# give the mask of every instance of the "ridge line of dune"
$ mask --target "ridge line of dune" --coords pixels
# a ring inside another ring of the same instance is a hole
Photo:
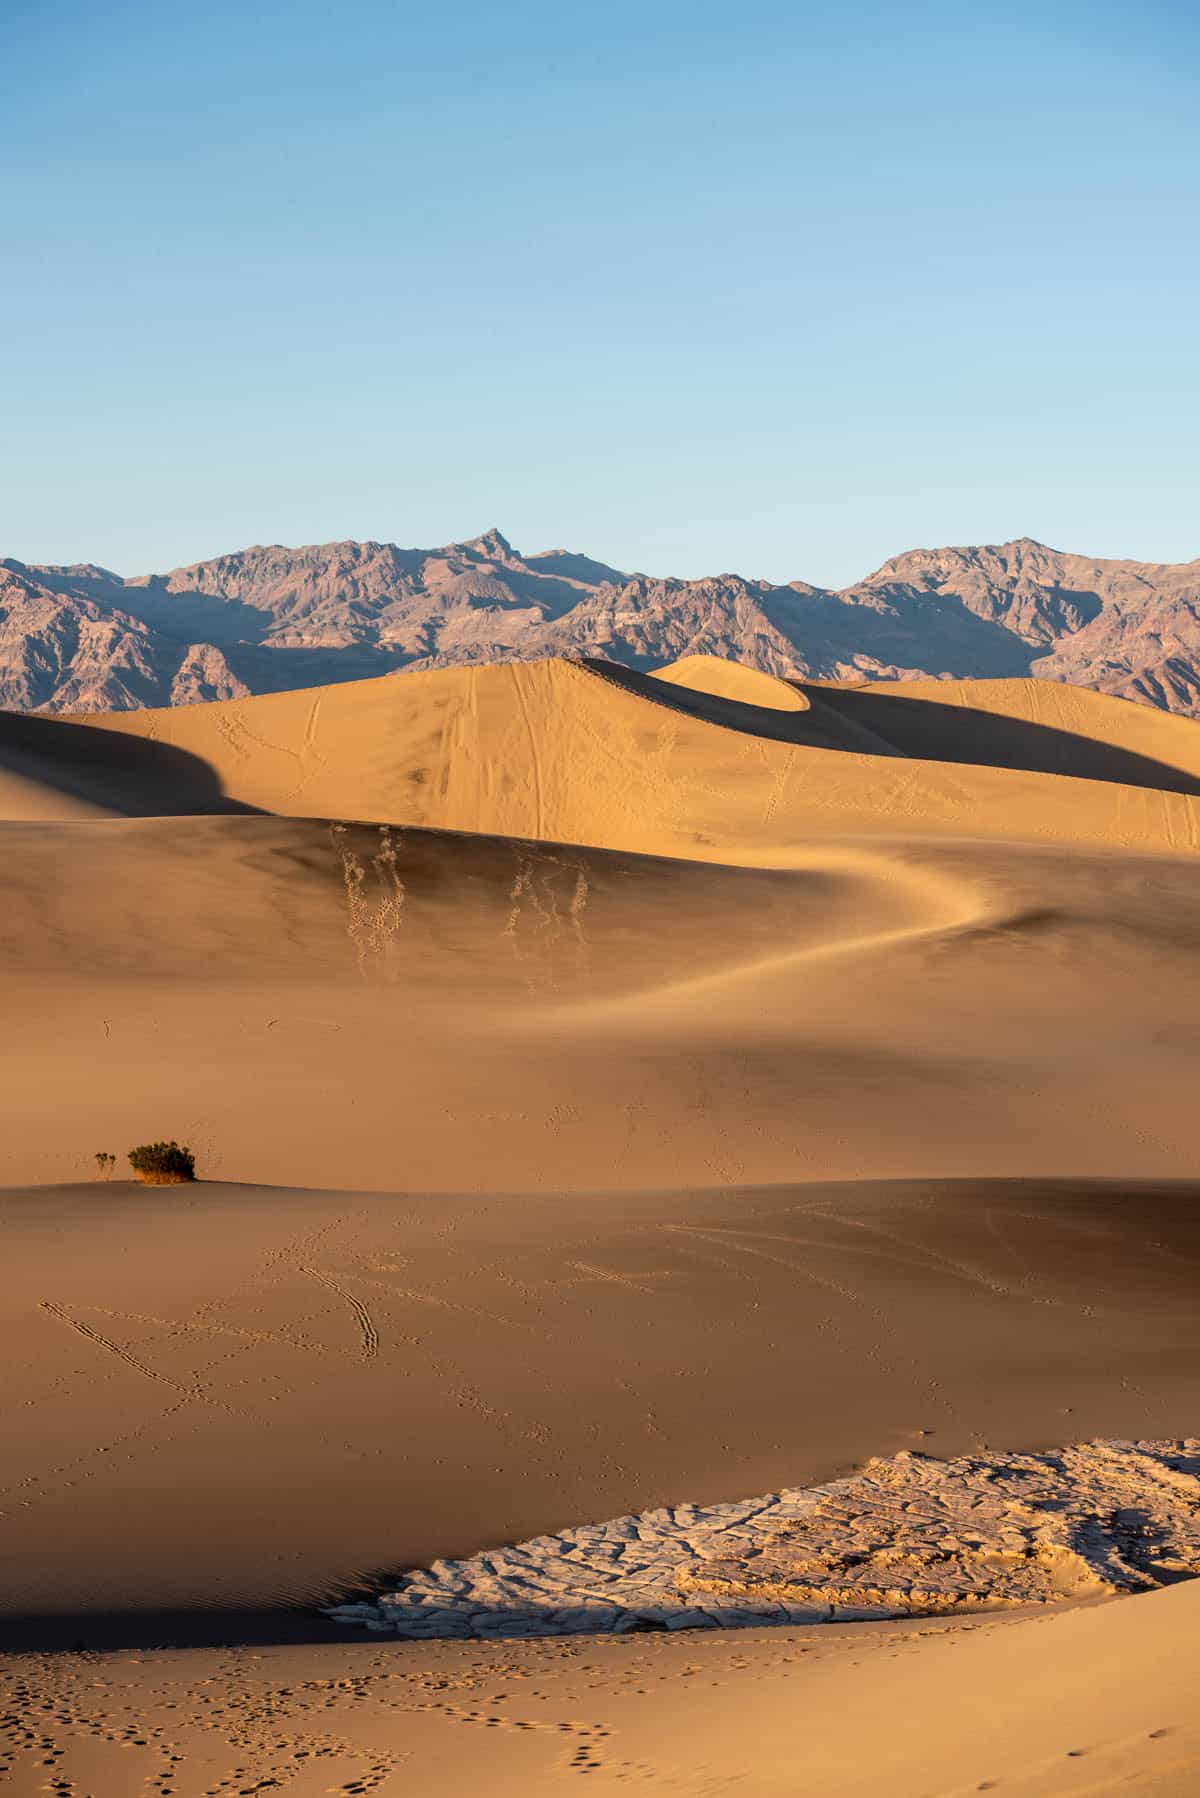
[[[658,673],[633,669],[621,670],[634,678],[626,681],[608,670],[621,668],[620,664],[600,665],[600,659],[549,657],[543,661],[578,671],[651,708],[661,709],[687,718],[702,726],[726,732],[735,737],[756,737],[786,746],[796,745],[796,739],[788,735],[776,735],[767,730],[752,730],[708,713],[700,704],[690,707],[675,694],[689,692],[720,705],[738,707],[749,713],[766,713],[769,719],[771,709],[678,683],[658,681]],[[791,712],[780,709],[778,714],[781,719],[804,716],[804,709]],[[662,693],[646,691],[642,681],[654,681],[663,689]],[[815,749],[819,746],[801,743],[796,746]]]
[[[1013,917],[1013,908],[990,907],[969,884],[898,859],[889,860],[868,850],[832,843],[802,854],[783,854],[763,863],[734,862],[697,864],[711,867],[753,868],[758,872],[801,875],[808,869],[820,876],[834,872],[859,875],[874,883],[879,893],[890,893],[907,882],[913,898],[946,899],[942,914],[914,915],[910,923],[830,935],[824,940],[668,980],[637,994],[581,1002],[591,1022],[614,1021],[653,1002],[674,996],[710,994],[724,986],[736,987],[739,982],[802,965],[870,954],[878,950],[938,938],[982,925],[1000,929]]]

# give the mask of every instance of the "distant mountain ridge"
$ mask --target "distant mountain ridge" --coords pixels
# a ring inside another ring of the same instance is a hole
[[[11,710],[94,711],[185,704],[329,683],[415,668],[554,656],[608,658],[644,671],[692,653],[718,656],[785,677],[838,680],[1031,676],[1083,686],[1190,716],[1200,715],[1200,561],[1171,565],[1094,559],[1057,551],[1026,538],[1001,545],[909,551],[848,588],[834,591],[800,581],[777,585],[726,574],[690,581],[631,574],[565,549],[522,556],[496,529],[433,551],[354,541],[302,547],[258,546],[162,574],[127,579],[95,565],[41,566],[0,560],[0,707]]]

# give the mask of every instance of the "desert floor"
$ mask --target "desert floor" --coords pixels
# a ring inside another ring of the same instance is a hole
[[[1200,725],[1094,695],[1020,681],[805,690],[703,661],[650,677],[564,663],[454,671],[163,713],[0,720],[0,985],[9,1028],[4,1087],[0,1640],[8,1693],[0,1788],[81,1798],[257,1792],[551,1790],[571,1777],[690,1793],[1191,1792],[1200,1781],[1195,1702],[1198,1585],[1030,1616],[506,1644],[362,1641],[316,1609],[428,1561],[665,1503],[716,1501],[826,1479],[896,1450],[1039,1449],[1093,1437],[1194,1436],[1200,1416],[1200,1133],[1196,1121]],[[193,1145],[201,1183],[162,1191],[95,1179],[94,1155],[161,1135]]]

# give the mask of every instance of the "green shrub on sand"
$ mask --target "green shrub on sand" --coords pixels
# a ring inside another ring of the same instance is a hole
[[[128,1159],[136,1177],[145,1184],[157,1185],[185,1183],[195,1180],[195,1162],[193,1153],[186,1147],[182,1147],[173,1140],[169,1142],[161,1141],[136,1147],[128,1152]]]

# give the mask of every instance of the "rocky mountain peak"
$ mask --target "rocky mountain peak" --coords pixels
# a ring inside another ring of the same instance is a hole
[[[911,550],[838,593],[799,580],[782,587],[728,573],[692,580],[631,574],[568,549],[523,555],[494,527],[476,538],[431,551],[356,540],[302,546],[258,545],[162,574],[124,579],[93,564],[41,567],[10,559],[0,564],[0,703],[13,709],[86,710],[169,704],[316,685],[415,668],[547,656],[603,656],[645,670],[694,653],[736,661],[772,674],[820,679],[1031,676],[1083,685],[1187,714],[1200,715],[1200,563],[1165,565],[1088,559],[1021,538],[1004,544]]]
[[[491,559],[504,562],[521,560],[511,544],[497,528],[493,527],[476,538],[449,546],[450,549],[474,554],[482,558]]]

